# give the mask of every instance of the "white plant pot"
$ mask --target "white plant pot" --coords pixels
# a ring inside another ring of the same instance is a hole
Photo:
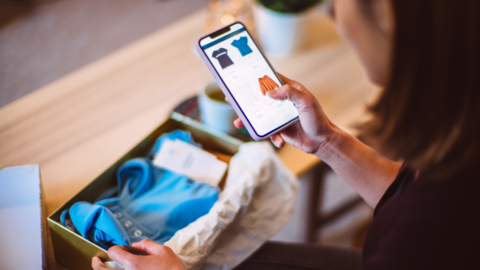
[[[281,57],[286,56],[300,49],[304,43],[309,11],[298,14],[287,14],[275,12],[265,8],[258,4],[253,5],[254,10],[255,26],[259,42],[261,43],[263,51],[268,54],[275,57]]]

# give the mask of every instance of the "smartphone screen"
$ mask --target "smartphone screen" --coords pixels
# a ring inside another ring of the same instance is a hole
[[[222,80],[234,99],[238,106],[241,110],[258,136],[262,137],[273,132],[297,118],[298,114],[294,104],[288,100],[280,101],[271,99],[266,93],[283,85],[253,40],[248,31],[246,31],[243,25],[239,23],[235,23],[221,32],[218,36],[209,36],[200,40],[200,46],[217,73]]]

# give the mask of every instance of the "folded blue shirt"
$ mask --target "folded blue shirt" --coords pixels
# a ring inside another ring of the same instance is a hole
[[[69,209],[64,211],[61,216],[61,222],[65,225],[69,217],[75,228],[82,236],[105,249],[113,245],[123,245],[130,247],[131,243],[148,238],[158,243],[162,244],[169,240],[176,232],[207,213],[216,201],[220,192],[219,188],[208,184],[194,181],[183,175],[155,167],[149,158],[136,158],[128,161],[120,167],[117,173],[118,186],[116,190],[119,196],[99,200],[93,204],[86,202],[77,202]],[[164,135],[158,139],[149,156],[154,156],[166,139],[179,139],[194,144],[190,133],[178,130]],[[105,194],[112,194],[111,190]],[[103,194],[100,198],[107,197]]]

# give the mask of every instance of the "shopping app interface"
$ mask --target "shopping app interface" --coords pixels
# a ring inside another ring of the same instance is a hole
[[[293,103],[287,100],[279,101],[271,99],[266,93],[281,86],[281,83],[270,67],[245,29],[241,24],[236,24],[231,26],[231,31],[213,39],[203,39],[200,44],[206,55],[222,79],[232,95],[259,136],[263,136],[296,118],[298,115],[297,111]]]

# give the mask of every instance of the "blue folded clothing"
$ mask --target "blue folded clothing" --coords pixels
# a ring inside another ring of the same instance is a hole
[[[158,243],[162,244],[169,240],[176,232],[207,213],[216,201],[220,192],[219,188],[208,184],[194,181],[185,176],[163,169],[154,166],[149,158],[136,158],[128,161],[120,167],[117,173],[118,187],[113,191],[108,191],[99,198],[104,198],[111,194],[118,194],[118,196],[102,199],[92,204],[88,202],[77,202],[69,209],[64,211],[61,216],[61,221],[64,225],[70,221],[78,233],[89,240],[105,249],[113,245],[123,245],[130,247],[131,243],[148,238]],[[154,156],[166,139],[179,139],[194,144],[190,133],[178,130],[164,135],[158,139],[149,156]]]

